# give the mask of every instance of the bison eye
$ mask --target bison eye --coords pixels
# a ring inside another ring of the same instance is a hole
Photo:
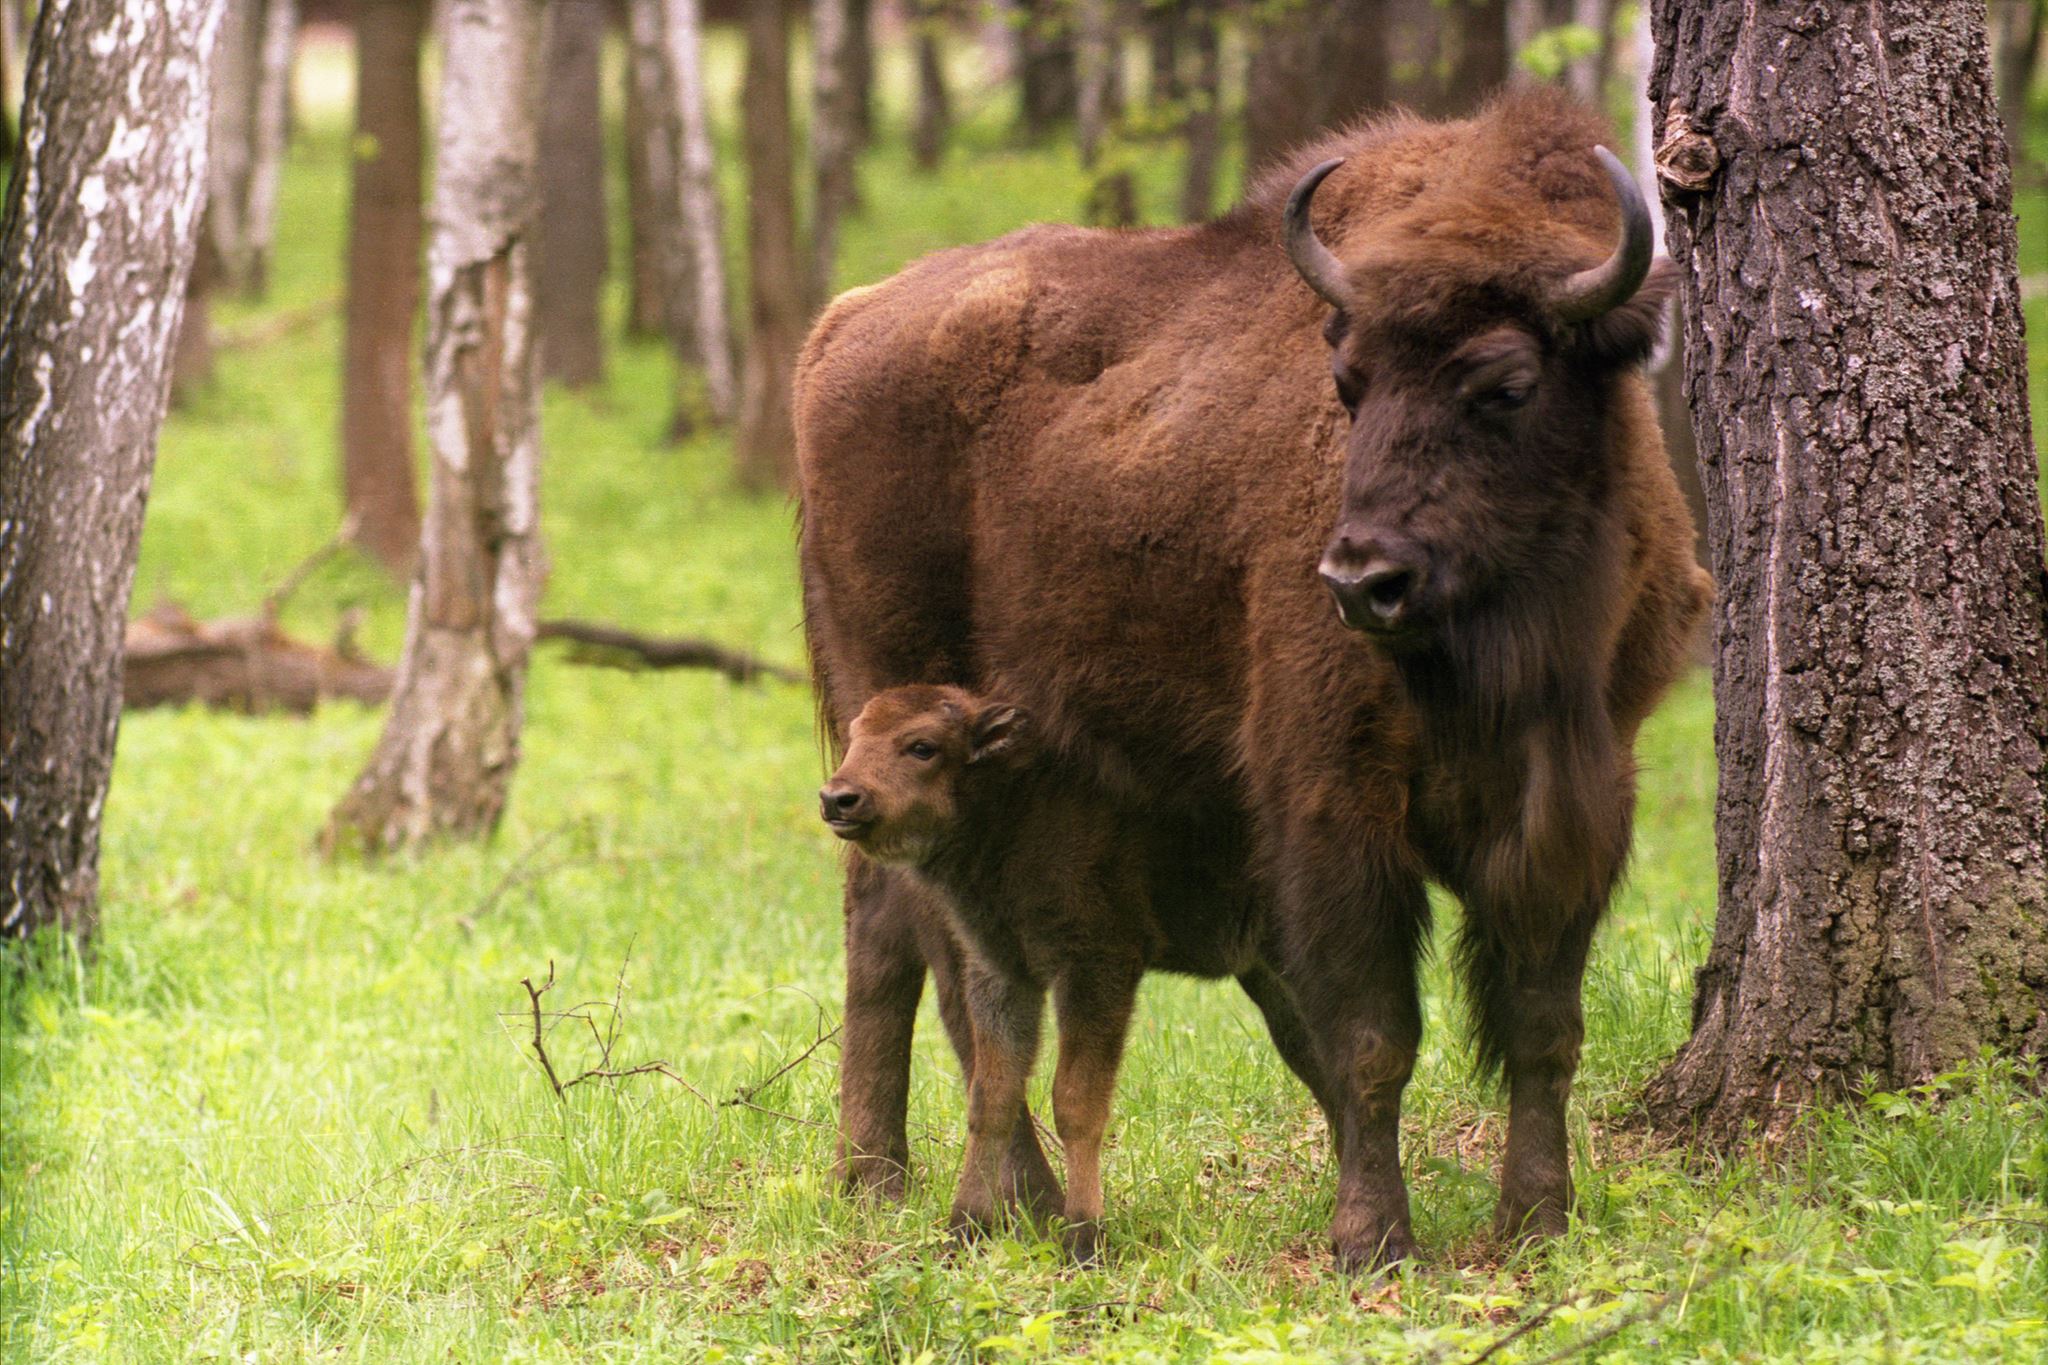
[[[1356,373],[1339,363],[1332,366],[1332,372],[1337,394],[1344,408],[1355,417],[1357,409],[1363,395],[1364,383]]]
[[[928,762],[936,758],[940,752],[937,746],[926,740],[917,740],[909,744],[906,751],[913,757],[923,762]]]
[[[1511,411],[1525,406],[1534,396],[1535,384],[1517,381],[1490,389],[1478,397],[1479,406],[1488,411],[1499,412]]]

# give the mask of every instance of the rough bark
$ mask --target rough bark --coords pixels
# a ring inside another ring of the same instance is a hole
[[[602,293],[608,255],[603,144],[600,102],[601,54],[607,20],[604,0],[554,0],[548,5],[540,141],[541,210],[535,233],[535,304],[543,374],[572,388],[594,385],[603,379]]]
[[[1981,0],[1882,0],[1847,14],[1713,0],[1656,0],[1659,167],[1688,316],[1688,379],[1720,589],[1716,663],[1720,902],[1712,951],[1698,978],[1692,1037],[1648,1093],[1653,1117],[1726,1138],[1751,1121],[1776,1134],[1805,1106],[1873,1078],[1887,1086],[1913,1083],[1977,1053],[2039,1051],[2048,1040],[2048,877],[2042,748],[2048,734],[2042,523],[2029,425],[2009,167],[1994,99]]]
[[[822,307],[832,294],[841,219],[854,200],[854,160],[857,133],[854,124],[849,0],[811,0],[813,89],[810,127],[813,179],[811,254],[808,296],[812,311]]]
[[[1198,0],[1188,8],[1185,36],[1193,54],[1193,70],[1186,88],[1187,111],[1185,120],[1186,156],[1180,208],[1183,221],[1196,222],[1210,218],[1214,208],[1216,176],[1221,147],[1221,31],[1216,0]]]
[[[1075,35],[1065,0],[1017,0],[1017,45],[1021,135],[1032,141],[1045,139],[1076,114],[1078,80]]]
[[[1247,73],[1245,128],[1247,169],[1259,169],[1324,130],[1386,103],[1389,95],[1389,61],[1384,0],[1334,0],[1329,4],[1294,0],[1269,12],[1251,36],[1253,48]]]
[[[419,62],[427,11],[417,0],[359,0],[356,15],[357,85],[346,290],[342,419],[342,477],[345,508],[357,544],[397,577],[409,576],[417,560],[421,530],[414,437],[412,349],[421,285],[422,191],[422,122]]]
[[[122,641],[142,518],[204,193],[210,71],[221,0],[47,0],[28,57],[22,147],[0,232],[0,521],[0,935],[17,938],[49,926],[87,936],[96,920],[100,820],[118,731]]]
[[[687,322],[687,310],[674,296],[682,280],[679,222],[674,214],[676,154],[670,116],[673,105],[667,86],[659,0],[627,0],[628,60],[626,79],[626,162],[630,239],[631,296],[628,327],[631,334],[642,337],[669,335],[680,349],[688,342],[670,322]]]
[[[247,273],[242,285],[247,293],[258,298],[266,293],[275,240],[277,199],[291,125],[292,78],[299,23],[298,0],[264,0],[253,94],[251,158],[246,194]]]
[[[684,227],[689,321],[712,415],[720,423],[733,421],[739,405],[728,312],[723,250],[722,217],[701,60],[701,13],[698,0],[662,0],[669,86],[675,106],[673,124],[679,161],[675,179],[678,216]]]
[[[746,0],[747,57],[742,100],[743,144],[749,179],[748,234],[750,268],[750,326],[743,369],[741,410],[735,450],[737,480],[743,488],[761,490],[789,488],[794,476],[794,436],[791,390],[795,358],[803,337],[806,315],[797,235],[790,100],[790,33],[788,0]]]
[[[382,737],[364,772],[333,813],[322,843],[379,853],[442,838],[482,836],[498,823],[519,754],[524,685],[544,571],[537,505],[540,453],[531,238],[539,200],[537,110],[544,0],[447,0],[430,267],[427,357],[428,427],[433,459],[431,498],[394,697]]]
[[[914,163],[920,171],[935,172],[941,164],[952,123],[951,100],[947,84],[943,48],[944,21],[941,0],[914,0],[913,38],[916,73],[916,103],[912,135]]]

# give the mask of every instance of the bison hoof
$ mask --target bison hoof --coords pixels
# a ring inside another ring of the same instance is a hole
[[[993,1211],[975,1211],[956,1203],[948,1215],[948,1232],[951,1238],[962,1245],[971,1244],[987,1236],[996,1224]]]
[[[1002,1180],[1004,1201],[1009,1207],[1033,1221],[1042,1221],[1060,1215],[1065,1203],[1065,1195],[1060,1182],[1043,1155],[1034,1145],[1028,1158],[1012,1157],[1006,1161]]]
[[[1334,1237],[1332,1245],[1335,1262],[1339,1271],[1348,1274],[1371,1273],[1417,1257],[1418,1249],[1410,1231],[1405,1225],[1392,1225],[1353,1236]]]
[[[843,1189],[858,1197],[892,1203],[904,1202],[907,1188],[907,1160],[889,1156],[860,1154],[842,1155],[838,1165],[838,1176]]]
[[[1067,1223],[1061,1232],[1061,1239],[1069,1258],[1078,1265],[1091,1267],[1101,1264],[1103,1249],[1103,1239],[1099,1222],[1093,1219]]]
[[[1494,1223],[1495,1237],[1503,1243],[1543,1241],[1564,1234],[1568,1225],[1567,1200],[1553,1196],[1524,1199],[1504,1194],[1497,1207]]]

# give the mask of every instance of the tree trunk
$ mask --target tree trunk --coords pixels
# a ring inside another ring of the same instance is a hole
[[[1017,0],[1018,26],[1017,36],[1020,94],[1020,125],[1023,136],[1032,141],[1042,140],[1075,115],[1078,95],[1075,35],[1064,0]]]
[[[1216,0],[1199,0],[1188,6],[1186,35],[1194,54],[1194,68],[1186,96],[1188,104],[1185,126],[1187,146],[1180,214],[1185,222],[1205,221],[1213,213],[1216,173],[1221,141],[1221,32]]]
[[[941,164],[952,121],[951,103],[946,80],[943,43],[944,24],[941,0],[914,0],[914,41],[917,84],[917,99],[912,137],[915,164],[920,171],[935,172]]]
[[[144,507],[204,192],[210,74],[221,0],[72,0],[42,15],[28,56],[22,164],[12,178],[0,240],[0,518],[0,935],[18,938],[49,926],[88,936],[97,920],[98,835],[119,723],[121,648]]]
[[[659,0],[627,0],[628,50],[625,111],[626,161],[630,239],[631,294],[628,329],[636,337],[670,336],[680,352],[687,340],[672,323],[687,320],[687,308],[678,306],[675,292],[681,280],[678,224],[674,216],[676,156],[670,118],[673,102],[666,83]]]
[[[1294,0],[1273,12],[1253,36],[1254,46],[1248,70],[1245,126],[1247,170],[1255,171],[1325,130],[1387,103],[1389,92],[1389,54],[1383,0],[1336,0],[1328,4],[1305,0]]]
[[[292,78],[299,23],[298,0],[264,0],[254,95],[250,170],[247,188],[248,267],[243,287],[253,297],[266,295],[275,238],[277,198],[291,125]]]
[[[1688,317],[1688,379],[1720,589],[1716,665],[1720,902],[1712,951],[1697,980],[1692,1037],[1648,1092],[1658,1121],[1728,1139],[1750,1122],[1781,1134],[1807,1104],[1874,1081],[1889,1088],[1918,1082],[1987,1048],[2012,1055],[2048,1046],[2048,840],[2042,747],[2048,743],[2048,639],[2044,639],[2043,529],[2029,425],[2010,175],[1993,95],[1982,0],[1884,0],[1814,26],[1805,12],[1728,0],[1656,0],[1659,165]]]
[[[794,440],[791,389],[795,357],[802,340],[805,316],[797,239],[793,170],[793,138],[790,113],[790,39],[787,0],[746,0],[746,67],[742,101],[743,143],[749,178],[750,326],[743,373],[742,407],[736,445],[736,474],[741,487],[756,490],[788,488],[794,476]]]
[[[1076,10],[1077,128],[1081,165],[1092,170],[1098,158],[1110,119],[1110,88],[1113,68],[1115,35],[1110,0],[1074,0]]]
[[[432,494],[393,701],[380,742],[366,769],[332,815],[322,844],[378,852],[414,846],[438,837],[481,837],[497,826],[518,757],[526,671],[545,568],[537,521],[540,444],[531,236],[540,199],[536,115],[545,0],[447,0],[430,266],[427,365]]]
[[[0,163],[12,163],[16,156],[18,141],[18,129],[15,117],[16,108],[14,70],[24,48],[18,13],[11,0],[0,0]]]
[[[199,235],[191,265],[184,276],[184,304],[171,358],[170,403],[179,408],[189,407],[212,382],[214,369],[214,348],[210,315],[210,298],[220,271],[218,256],[208,225],[212,211],[210,195],[200,217]]]
[[[875,135],[875,55],[873,9],[872,0],[845,0],[848,13],[848,62],[849,104],[857,147],[865,147],[873,142]]]
[[[822,307],[832,296],[841,217],[853,203],[855,138],[848,0],[811,0],[814,81],[810,130],[814,179],[809,287],[810,312]]]
[[[427,8],[416,0],[358,0],[356,15],[356,116],[347,259],[342,417],[342,479],[345,505],[355,542],[396,577],[408,577],[418,559],[421,529],[414,447],[413,342],[421,285],[422,187],[422,121],[420,59]]]
[[[1999,105],[2011,158],[2015,166],[2025,165],[2025,128],[2035,73],[2039,64],[2044,33],[2044,20],[2048,20],[2048,0],[2008,0],[1993,7]]]
[[[701,62],[701,19],[698,0],[662,0],[670,92],[676,105],[673,122],[679,159],[675,180],[687,251],[689,320],[713,418],[722,424],[734,420],[739,404],[728,315],[723,249],[722,216]]]
[[[1509,42],[1507,0],[1460,0],[1445,13],[1445,34],[1448,50],[1443,97],[1437,112],[1444,116],[1461,116],[1474,112],[1508,82],[1514,55]]]
[[[1180,68],[1180,55],[1185,35],[1183,11],[1195,9],[1196,5],[1184,5],[1181,0],[1151,0],[1144,8],[1144,27],[1149,55],[1147,93],[1147,102],[1153,109],[1162,109],[1179,103],[1186,91]]]
[[[256,104],[262,31],[262,0],[226,0],[213,67],[213,100],[211,113],[206,228],[219,283],[238,290],[246,288],[251,272],[249,193],[255,156]]]
[[[575,387],[595,385],[603,379],[602,293],[608,253],[600,83],[601,55],[607,20],[604,0],[551,0],[547,15],[540,142],[541,209],[534,237],[536,318],[544,377]]]

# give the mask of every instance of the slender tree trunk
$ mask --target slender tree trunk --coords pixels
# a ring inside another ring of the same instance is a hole
[[[2039,65],[2044,33],[2044,20],[2048,20],[2048,0],[2007,0],[1993,6],[1996,67],[1999,103],[2011,157],[2016,167],[2026,163],[2024,134],[2034,78]]]
[[[180,408],[188,406],[213,382],[214,350],[210,317],[210,298],[221,271],[215,246],[207,225],[212,211],[210,196],[200,218],[199,237],[191,264],[184,278],[184,305],[171,357],[170,404]]]
[[[874,141],[876,128],[874,16],[872,0],[845,0],[848,13],[847,77],[849,86],[849,104],[857,147],[866,147]]]
[[[850,69],[852,41],[848,0],[811,0],[813,47],[813,96],[810,130],[812,149],[813,186],[811,256],[808,294],[812,312],[823,306],[832,295],[841,218],[854,199],[854,158],[857,136]]]
[[[422,116],[420,58],[427,14],[420,0],[358,0],[356,15],[356,116],[347,261],[342,418],[342,478],[345,505],[356,543],[396,577],[409,576],[418,558],[421,528],[414,443],[413,342],[421,288],[422,188]]]
[[[1092,169],[1097,161],[1110,119],[1110,94],[1114,54],[1112,48],[1115,38],[1110,0],[1075,0],[1077,88],[1077,130],[1082,166]]]
[[[1507,0],[1461,0],[1446,13],[1445,23],[1449,49],[1443,99],[1438,111],[1444,115],[1462,115],[1475,111],[1508,82],[1514,59],[1508,36]]]
[[[602,293],[608,253],[600,92],[601,53],[606,27],[605,0],[550,0],[547,11],[540,145],[541,209],[535,232],[535,303],[543,374],[572,387],[592,386],[603,379]]]
[[[1017,0],[1019,27],[1016,34],[1021,105],[1020,114],[1021,130],[1026,139],[1042,140],[1076,114],[1078,91],[1075,34],[1065,0]]]
[[[1221,141],[1221,29],[1216,0],[1198,0],[1188,7],[1185,35],[1193,54],[1193,71],[1186,95],[1188,107],[1185,124],[1187,147],[1181,205],[1182,220],[1192,222],[1207,220],[1214,211],[1216,173]]]
[[[322,843],[380,853],[440,837],[478,837],[496,828],[518,758],[525,677],[545,569],[538,525],[540,442],[531,240],[539,200],[537,117],[545,0],[449,0],[436,157],[427,346],[428,426],[433,454],[432,495],[408,617],[407,638],[383,735],[367,767],[332,816]]]
[[[213,100],[211,114],[206,227],[219,283],[235,289],[246,288],[251,268],[249,193],[255,155],[256,105],[262,35],[262,0],[226,0],[213,68]]]
[[[701,18],[698,0],[663,0],[669,83],[675,104],[674,127],[680,159],[676,179],[679,218],[684,225],[689,282],[690,320],[712,414],[720,424],[732,421],[740,407],[728,313],[720,202],[701,60]]]
[[[96,923],[101,816],[118,731],[122,645],[141,524],[204,192],[210,71],[221,0],[71,0],[42,16],[27,60],[23,162],[11,180],[0,240],[0,550],[0,935],[18,938],[50,926],[88,937]]]
[[[742,101],[743,141],[749,175],[750,325],[743,375],[742,406],[736,444],[736,474],[742,487],[761,490],[789,487],[794,474],[794,435],[790,388],[806,317],[797,239],[790,104],[790,38],[787,0],[746,0],[747,61]]]
[[[1321,132],[1388,102],[1390,72],[1385,0],[1293,0],[1272,10],[1253,34],[1254,45],[1248,70],[1245,124],[1247,168],[1256,170]]]
[[[941,164],[952,121],[951,102],[946,79],[943,44],[944,22],[941,0],[912,0],[914,17],[914,45],[917,81],[917,99],[912,137],[914,159],[918,170],[935,172]]]
[[[277,198],[290,133],[293,67],[298,33],[298,0],[264,0],[254,99],[250,171],[247,189],[248,272],[243,284],[249,294],[259,297],[266,294],[275,239]]]
[[[1720,902],[1712,951],[1698,978],[1692,1037],[1649,1091],[1649,1110],[1663,1124],[1729,1138],[1749,1123],[1781,1133],[1806,1105],[1874,1080],[1888,1088],[1918,1082],[1987,1048],[2011,1055],[2048,1047],[2048,771],[2048,639],[2044,639],[2043,531],[2029,423],[2010,176],[1993,95],[1982,0],[1883,0],[1810,26],[1803,12],[1730,0],[1656,0],[1659,165],[1688,316],[1688,378],[1721,590],[1716,665]]]
[[[1144,8],[1144,27],[1149,56],[1147,88],[1147,103],[1156,110],[1175,105],[1185,96],[1186,88],[1180,68],[1180,56],[1185,37],[1184,12],[1198,7],[1178,0],[1148,0]]]
[[[642,337],[670,335],[680,352],[687,343],[676,324],[687,320],[687,306],[680,306],[675,292],[682,281],[679,223],[675,220],[677,159],[670,116],[674,104],[667,87],[659,0],[627,0],[629,48],[626,88],[626,163],[630,227],[631,281],[630,333]]]

